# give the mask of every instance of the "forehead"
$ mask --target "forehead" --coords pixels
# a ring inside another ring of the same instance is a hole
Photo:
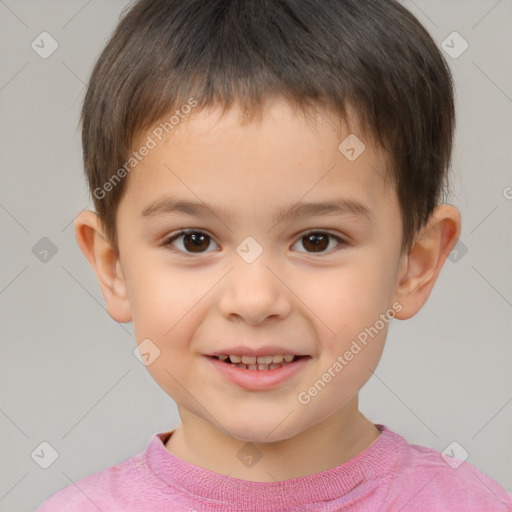
[[[248,209],[257,202],[262,206],[289,204],[285,199],[307,199],[312,201],[338,192],[349,197],[357,196],[368,203],[376,203],[395,195],[386,171],[384,155],[374,143],[359,132],[352,121],[350,127],[357,130],[352,134],[347,125],[320,108],[314,117],[307,119],[284,101],[277,100],[268,104],[262,116],[251,120],[244,119],[240,108],[236,106],[225,112],[218,108],[200,111],[182,119],[163,140],[158,140],[154,130],[150,130],[139,139],[141,144],[151,139],[154,146],[130,174],[124,200],[140,213],[168,192],[180,197],[217,204],[242,206]],[[242,216],[245,208],[236,208]]]

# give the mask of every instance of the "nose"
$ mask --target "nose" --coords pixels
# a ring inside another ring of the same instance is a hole
[[[285,318],[291,310],[291,304],[289,299],[291,292],[284,283],[278,272],[268,265],[268,261],[261,256],[256,261],[249,263],[242,260],[236,261],[233,268],[224,281],[218,305],[219,310],[224,317],[231,320],[236,319],[243,319],[246,323],[256,325],[270,319],[276,320]]]

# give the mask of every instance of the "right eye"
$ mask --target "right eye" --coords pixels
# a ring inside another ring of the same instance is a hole
[[[195,230],[183,230],[173,235],[172,235],[165,240],[162,245],[163,246],[174,252],[180,253],[188,256],[192,254],[201,254],[205,252],[212,252],[203,250],[210,246],[211,237],[207,234],[201,231]],[[173,243],[178,240],[183,249],[178,248]]]

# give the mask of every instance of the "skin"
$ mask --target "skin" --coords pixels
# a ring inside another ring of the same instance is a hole
[[[160,349],[160,355],[147,367],[154,380],[177,402],[181,423],[165,445],[168,450],[183,460],[221,474],[252,481],[279,481],[317,473],[339,465],[367,449],[379,436],[378,428],[358,410],[358,393],[377,366],[385,343],[388,324],[306,405],[297,400],[298,393],[308,390],[365,329],[396,303],[402,307],[395,317],[404,320],[420,311],[460,233],[460,214],[452,205],[438,205],[408,254],[401,254],[401,215],[395,189],[385,177],[383,154],[364,136],[354,131],[367,147],[355,161],[349,161],[337,148],[349,132],[343,123],[334,123],[325,112],[309,123],[283,100],[275,99],[265,106],[263,118],[243,123],[236,105],[222,116],[219,108],[195,113],[180,123],[166,140],[155,147],[131,173],[117,215],[119,258],[114,252],[95,213],[83,210],[74,221],[77,241],[96,273],[111,317],[119,322],[133,322],[137,345],[147,337]],[[246,343],[256,347],[274,343],[290,348],[290,352],[311,355],[305,367],[291,379],[268,391],[243,390],[220,375],[203,355],[231,346]],[[370,219],[349,214],[290,218],[275,224],[273,211],[300,200],[322,202],[339,196],[365,204],[374,214]],[[219,218],[212,214],[199,218],[171,212],[142,219],[141,212],[150,204],[170,194],[185,200],[201,201],[232,210],[233,214]],[[264,250],[250,265],[235,250],[247,236],[252,236]],[[170,236],[188,227],[209,235],[199,250],[184,236],[165,246]],[[255,465],[246,468],[236,453],[248,443],[252,443],[262,457]],[[326,238],[318,253],[303,235],[311,231],[329,233],[348,242],[340,245],[335,238]]]

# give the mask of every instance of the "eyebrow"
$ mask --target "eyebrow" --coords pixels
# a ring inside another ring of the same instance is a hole
[[[274,214],[274,222],[275,224],[292,217],[322,216],[329,215],[348,215],[358,217],[371,222],[375,220],[375,216],[371,209],[362,203],[351,199],[343,198],[337,198],[324,202],[300,202],[277,209]],[[158,200],[145,208],[141,213],[141,217],[148,218],[166,214],[181,214],[205,218],[214,215],[219,218],[232,216],[233,212],[223,207],[210,205],[206,203],[187,200],[182,200],[170,197],[166,197]]]

